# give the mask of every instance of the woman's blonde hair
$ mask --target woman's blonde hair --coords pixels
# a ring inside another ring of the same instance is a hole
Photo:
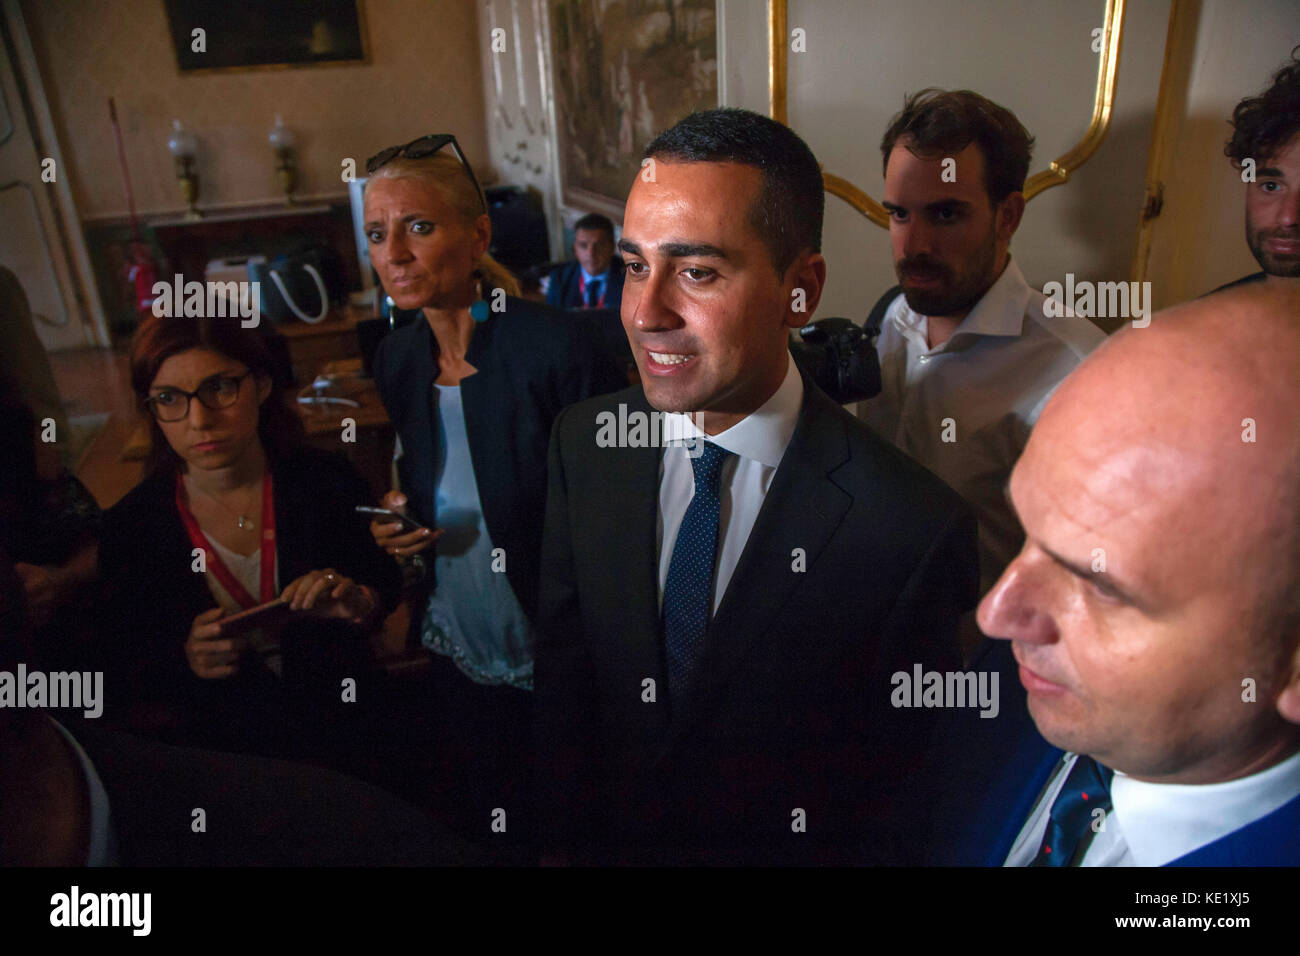
[[[458,159],[448,152],[441,152],[431,156],[415,159],[400,157],[390,161],[371,174],[366,183],[378,178],[399,179],[406,178],[419,179],[435,186],[445,201],[468,223],[474,223],[486,210],[486,201]],[[516,297],[521,293],[518,279],[486,251],[478,261],[477,269],[483,279],[485,296],[488,287],[503,289],[508,296]]]

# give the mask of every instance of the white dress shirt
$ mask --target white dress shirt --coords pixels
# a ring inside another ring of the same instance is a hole
[[[657,531],[658,561],[658,593],[661,608],[673,546],[694,491],[694,474],[686,442],[702,437],[734,454],[723,463],[719,481],[720,501],[718,545],[715,557],[713,612],[717,611],[796,426],[803,399],[803,383],[792,357],[788,359],[787,373],[778,389],[761,407],[730,428],[708,437],[683,413],[665,413],[662,434],[672,436],[661,458]]]
[[[1116,770],[1110,786],[1112,808],[1103,831],[1096,833],[1081,862],[1081,866],[1163,866],[1267,816],[1300,795],[1300,751],[1265,771],[1223,783],[1199,785],[1161,784],[1138,780]],[[1045,837],[1050,809],[1078,755],[1067,753],[1019,834],[1005,862],[1004,866],[1026,866],[1032,861]]]
[[[881,365],[882,393],[859,404],[859,419],[940,477],[972,506],[978,519],[982,592],[988,590],[1019,549],[1023,533],[1005,498],[1004,487],[1044,404],[1056,387],[1106,336],[1086,318],[1046,316],[1043,293],[1030,288],[1014,260],[1010,258],[1003,272],[945,342],[932,348],[927,345],[928,318],[911,310],[901,293],[887,310],[876,345]]]

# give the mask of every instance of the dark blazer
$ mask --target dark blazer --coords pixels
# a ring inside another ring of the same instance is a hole
[[[168,734],[172,742],[234,747],[233,738],[212,737],[222,724],[232,730],[246,717],[253,722],[242,729],[258,734],[256,713],[278,690],[273,675],[263,667],[247,666],[231,679],[205,680],[197,677],[188,666],[183,648],[194,616],[217,606],[202,574],[192,571],[191,544],[174,503],[174,477],[149,476],[104,515],[98,561],[105,603],[101,629],[106,681],[113,690],[104,715],[115,723],[128,702],[157,708],[178,722]],[[281,459],[271,461],[280,581],[283,586],[309,571],[329,567],[377,590],[386,609],[394,608],[401,590],[400,568],[372,542],[366,518],[354,512],[355,505],[372,503],[371,490],[342,455],[304,447]],[[341,622],[305,621],[317,633]],[[290,671],[290,656],[285,659],[286,676]]]
[[[1001,867],[1044,788],[1058,769],[1064,752],[1048,743],[1038,732],[1027,710],[1025,695],[1007,642],[996,640],[972,669],[1000,672],[1001,705],[998,719],[979,719],[975,712],[952,713],[945,725],[945,744],[934,773],[926,773],[926,784],[917,793],[936,807],[931,820],[924,862],[930,865]],[[1294,866],[1300,864],[1300,800],[1299,796],[1267,816],[1171,862],[1167,866]]]
[[[547,293],[547,304],[557,308],[570,309],[581,309],[586,307],[580,291],[581,266],[576,260],[565,264],[554,271],[551,276]],[[625,279],[626,266],[620,256],[613,256],[609,270],[603,308],[616,310],[620,308]]]
[[[550,489],[543,560],[542,627],[534,675],[545,851],[593,861],[740,863],[894,861],[896,838],[906,830],[906,784],[928,739],[928,714],[891,709],[889,674],[922,663],[927,669],[958,667],[957,623],[977,598],[976,524],[967,506],[945,485],[834,404],[804,376],[805,395],[798,423],[709,632],[692,694],[681,702],[666,702],[664,639],[657,599],[656,528],[661,449],[596,447],[596,415],[604,410],[652,411],[640,387],[571,407],[557,421],[550,451]],[[646,679],[655,681],[657,703],[646,702]],[[795,831],[803,810],[807,832]]]
[[[120,866],[324,866],[445,865],[483,862],[474,849],[390,794],[347,776],[316,767],[264,758],[174,747],[82,724],[72,730],[105,786]],[[197,834],[191,829],[195,807],[204,809],[207,831]]]
[[[494,547],[505,549],[507,578],[526,615],[536,621],[538,567],[546,491],[546,447],[553,420],[566,405],[625,386],[626,380],[590,330],[550,308],[521,299],[507,298],[505,310],[476,325],[465,360],[479,371],[460,383],[471,456],[486,526]],[[373,362],[375,383],[404,448],[398,471],[409,509],[425,526],[436,527],[436,451],[438,444],[435,380],[438,374],[438,343],[427,321],[420,319],[383,337]]]

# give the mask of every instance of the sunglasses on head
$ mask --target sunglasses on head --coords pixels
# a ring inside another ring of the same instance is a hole
[[[391,146],[370,157],[366,162],[366,171],[369,176],[391,161],[400,157],[419,159],[432,156],[450,143],[455,156],[466,172],[479,197],[483,212],[487,212],[484,194],[454,135],[450,134],[430,134],[401,145]]]

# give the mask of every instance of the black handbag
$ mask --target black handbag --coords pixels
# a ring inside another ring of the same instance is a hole
[[[331,291],[338,271],[331,267],[329,251],[321,247],[313,246],[280,256],[270,262],[248,262],[249,280],[259,283],[261,315],[273,324],[281,324],[295,318],[313,325],[325,319],[329,313],[332,296]]]

